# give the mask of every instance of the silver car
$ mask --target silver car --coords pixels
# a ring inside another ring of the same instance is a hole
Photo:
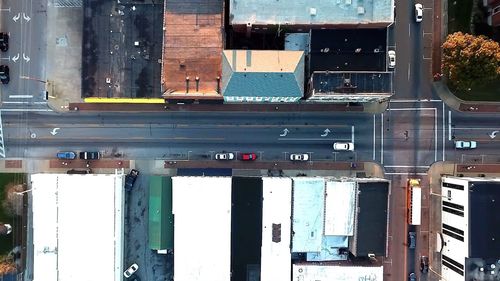
[[[455,141],[455,148],[458,149],[475,149],[477,146],[477,142],[475,141]]]
[[[234,160],[235,158],[235,157],[234,153],[230,152],[225,152],[221,153],[216,153],[215,155],[215,159],[218,160]]]
[[[135,263],[133,264],[124,272],[124,276],[127,278],[131,277],[138,269],[140,267]]]
[[[291,154],[290,156],[290,160],[293,161],[308,161],[309,159],[309,155],[305,153],[301,154]]]

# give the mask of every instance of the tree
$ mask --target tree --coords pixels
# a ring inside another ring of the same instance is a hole
[[[464,34],[460,32],[456,32],[447,36],[446,40],[443,44],[443,59],[442,64],[443,74],[447,76],[452,85],[456,90],[463,91],[469,90],[472,86],[491,81],[500,77],[500,44],[484,36],[475,36],[468,34]]]

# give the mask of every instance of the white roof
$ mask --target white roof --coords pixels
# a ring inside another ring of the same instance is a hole
[[[31,178],[32,185],[34,264],[33,281],[40,281],[52,280],[57,281],[85,281],[92,280],[97,276],[102,280],[121,280],[123,272],[122,268],[123,240],[123,174],[103,175],[33,174]],[[90,274],[81,274],[87,264],[92,264]]]
[[[173,212],[175,217],[174,236],[174,247],[175,251],[174,260],[175,281],[190,281],[194,280],[203,281],[230,281],[230,269],[231,221],[231,177],[173,177]]]
[[[298,264],[300,265],[293,265],[293,280],[310,281],[348,281],[371,280],[383,280],[383,266],[377,267],[348,266],[332,266],[310,265]]]
[[[328,181],[326,184],[325,213],[325,229],[324,234],[328,235],[349,236],[353,236],[353,227],[355,202],[355,190],[356,182],[344,182]]]
[[[261,260],[261,281],[291,280],[291,254],[290,250],[291,206],[291,192],[292,182],[290,178],[263,178],[263,198],[262,237]],[[278,237],[273,242],[273,224],[278,225],[281,230]]]
[[[324,221],[324,210],[325,180],[322,178],[311,178],[299,177],[293,179],[293,216],[292,227],[293,231],[292,244],[292,252],[319,252],[321,249]]]

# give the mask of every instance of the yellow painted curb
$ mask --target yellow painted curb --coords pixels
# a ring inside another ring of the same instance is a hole
[[[129,98],[97,98],[93,97],[91,98],[86,98],[83,100],[87,103],[125,103],[146,104],[164,104],[166,100],[159,98],[135,98],[137,99]]]

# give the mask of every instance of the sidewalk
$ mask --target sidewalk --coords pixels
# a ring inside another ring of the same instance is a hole
[[[448,106],[458,111],[464,112],[475,113],[496,113],[500,112],[500,102],[490,102],[470,101],[466,101],[462,100],[457,97],[451,92],[447,86],[444,81],[436,81],[432,83],[432,88],[433,92],[437,94]]]

